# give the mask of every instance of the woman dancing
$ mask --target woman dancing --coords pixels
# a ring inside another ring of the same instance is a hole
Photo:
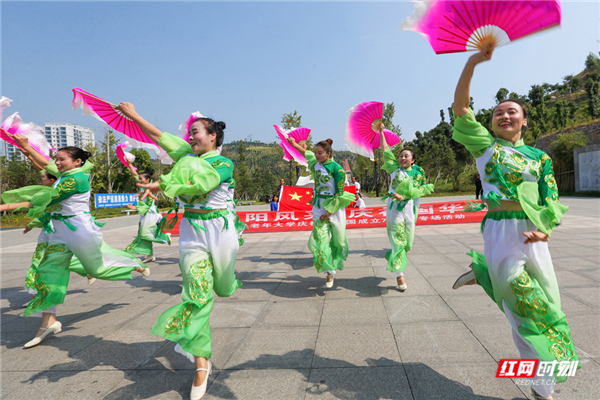
[[[513,339],[523,359],[538,359],[542,361],[566,361],[579,363],[565,315],[562,311],[559,290],[548,246],[550,235],[568,208],[560,205],[551,160],[543,151],[524,145],[521,132],[527,125],[527,113],[522,104],[513,100],[501,101],[493,110],[491,126],[495,137],[475,119],[473,112],[469,107],[471,80],[476,64],[490,60],[494,48],[490,46],[470,57],[458,82],[453,107],[455,118],[452,138],[465,146],[475,159],[482,180],[484,196],[488,211],[482,223],[484,242],[484,255],[471,251],[473,257],[472,270],[458,278],[453,287],[455,289],[467,284],[479,284],[505,314],[512,328]],[[532,393],[536,400],[552,399],[553,383],[547,372],[545,378],[531,381]],[[556,383],[564,381],[566,377],[558,375],[557,365],[553,374]]]
[[[43,225],[44,247],[40,253],[41,259],[35,273],[35,282],[32,287],[37,293],[24,312],[24,316],[42,313],[42,324],[35,338],[25,344],[25,348],[36,346],[50,333],[60,333],[62,324],[56,320],[57,305],[64,302],[70,275],[70,267],[73,256],[76,256],[87,273],[93,278],[108,280],[131,279],[131,272],[135,270],[147,277],[150,272],[134,257],[122,251],[113,249],[103,243],[101,233],[89,210],[90,185],[87,173],[94,165],[86,160],[90,157],[90,153],[76,147],[69,146],[58,149],[55,162],[50,162],[27,144],[23,148],[34,157],[37,164],[46,169],[47,173],[60,177],[55,183],[53,192],[40,189],[41,195],[29,202],[28,207],[45,207],[45,214],[38,219]]]
[[[140,215],[140,220],[137,235],[133,242],[126,247],[125,251],[132,254],[136,254],[147,255],[143,262],[145,263],[157,260],[153,254],[153,242],[171,245],[170,234],[163,233],[161,227],[158,225],[162,218],[161,214],[159,213],[155,204],[156,197],[151,193],[150,189],[140,188],[138,195],[139,200],[136,206],[130,205],[130,208],[138,211]],[[151,183],[151,174],[144,172],[140,174],[134,169],[131,161],[127,158],[128,167],[136,181],[142,184],[147,184]]]
[[[346,215],[345,208],[356,199],[354,194],[344,191],[344,187],[346,174],[342,167],[332,159],[332,140],[328,139],[317,143],[314,152],[306,150],[306,143],[298,144],[293,137],[289,137],[288,142],[301,153],[305,156],[314,181],[313,208],[313,230],[308,243],[309,248],[313,254],[314,265],[318,273],[326,273],[326,288],[332,288],[334,284],[334,276],[337,270],[343,270],[343,262],[348,258],[348,242],[346,234]]]
[[[415,228],[420,202],[420,197],[433,192],[434,186],[426,183],[425,173],[422,168],[415,164],[416,158],[414,151],[409,148],[403,149],[397,161],[388,145],[383,132],[384,126],[380,123],[380,141],[383,154],[383,164],[382,169],[390,173],[391,181],[387,196],[388,202],[386,217],[386,228],[392,249],[386,253],[386,260],[388,261],[387,270],[393,273],[396,278],[399,291],[404,291],[408,288],[403,272],[407,265],[407,252],[411,250],[414,240]]]
[[[161,177],[161,182],[137,185],[156,191],[161,188],[169,198],[178,196],[176,210],[182,202],[185,210],[179,229],[180,268],[183,279],[182,303],[168,309],[160,316],[151,332],[178,343],[175,349],[195,362],[197,369],[190,397],[194,400],[202,398],[205,393],[212,365],[208,360],[211,356],[211,337],[209,318],[213,304],[213,289],[219,297],[230,297],[241,284],[235,277],[234,266],[239,245],[235,213],[228,209],[232,195],[228,188],[233,182],[233,164],[231,160],[219,155],[216,148],[223,143],[225,123],[202,117],[197,119],[190,127],[189,143],[180,138],[159,130],[139,115],[132,103],[121,103],[117,109],[138,124],[142,130],[176,162],[171,172]]]

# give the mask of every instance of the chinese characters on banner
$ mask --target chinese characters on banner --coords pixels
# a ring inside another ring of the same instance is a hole
[[[263,211],[237,211],[240,221],[245,222],[249,229],[247,232],[266,232],[308,230],[312,230],[312,211],[281,211],[277,212]],[[486,211],[464,213],[465,200],[448,203],[441,203],[421,204],[418,215],[417,225],[481,222],[485,215]],[[366,228],[385,227],[387,208],[383,206],[360,209],[346,209],[347,228]],[[170,233],[178,235],[178,225]],[[183,217],[180,213],[179,220]]]
[[[125,207],[129,204],[137,204],[138,198],[134,197],[137,193],[126,193],[112,194],[102,193],[100,194],[95,194],[95,208]]]

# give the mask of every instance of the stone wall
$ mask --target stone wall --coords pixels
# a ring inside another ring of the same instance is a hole
[[[600,191],[600,144],[595,144],[580,148],[574,149],[575,179],[575,191]]]
[[[584,126],[578,128],[570,129],[567,131],[546,136],[540,138],[535,141],[535,147],[542,150],[551,156],[552,156],[552,152],[550,151],[550,147],[553,141],[561,134],[566,133],[570,133],[574,131],[582,132],[588,139],[588,145],[595,145],[600,144],[600,122]]]

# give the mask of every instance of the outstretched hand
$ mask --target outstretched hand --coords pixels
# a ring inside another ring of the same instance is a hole
[[[550,236],[542,232],[538,231],[532,231],[528,232],[524,232],[523,235],[527,237],[527,240],[524,242],[525,244],[539,242],[539,241],[548,242],[550,237]]]
[[[24,135],[17,133],[15,134],[10,135],[12,139],[14,139],[18,146],[19,147],[23,149],[25,149],[27,148],[29,144],[28,142],[28,138]]]
[[[31,228],[28,226],[24,229],[23,234],[26,234],[32,230],[34,228]]]
[[[146,184],[137,183],[136,185],[139,187],[142,187],[148,189],[153,193],[155,193],[159,191],[160,189],[160,182],[156,181],[158,182],[154,182]]]

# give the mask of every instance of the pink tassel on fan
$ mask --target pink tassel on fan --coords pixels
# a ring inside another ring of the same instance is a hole
[[[23,123],[21,118],[18,113],[13,114],[4,121],[0,130],[0,138],[8,143],[21,148],[12,137],[11,135],[18,134],[26,136],[31,147],[41,154],[47,159],[50,160],[50,150],[55,151],[57,150],[51,147],[46,139],[43,129],[34,123]],[[10,100],[3,97],[2,100],[8,100],[2,108],[5,108]]]

